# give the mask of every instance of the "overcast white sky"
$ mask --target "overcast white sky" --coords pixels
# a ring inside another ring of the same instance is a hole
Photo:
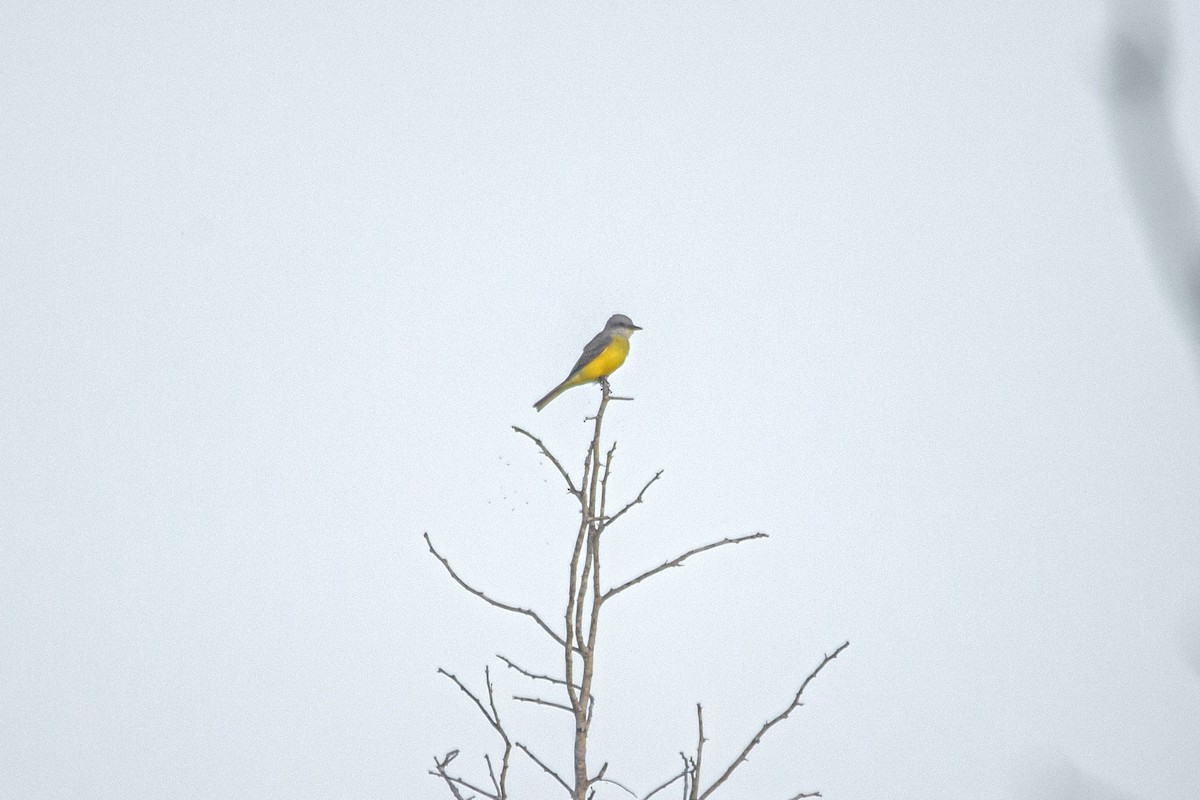
[[[1100,93],[1104,7],[1096,2],[848,2],[832,3],[6,3],[0,11],[0,796],[18,798],[441,798],[430,758],[458,746],[473,769],[490,736],[437,666],[478,684],[497,651],[546,670],[559,663],[537,630],[456,590],[423,548],[426,530],[463,571],[498,595],[557,616],[572,528],[570,499],[512,424],[528,426],[577,466],[596,389],[574,389],[537,416],[529,405],[556,383],[611,312],[644,326],[613,385],[637,401],[611,408],[608,432],[620,441],[613,490],[629,497],[660,467],[665,476],[608,542],[614,580],[710,539],[762,530],[772,538],[709,554],[615,601],[600,646],[595,755],[640,793],[666,778],[693,742],[694,702],[705,702],[712,763],[730,758],[826,652],[847,638],[852,647],[811,686],[807,705],[767,740],[723,796],[769,800],[816,788],[830,798],[1079,798],[1071,770],[1144,798],[1200,797],[1200,394],[1193,353],[1159,288],[1111,157]],[[565,766],[570,723],[555,711],[506,704],[515,730]],[[1195,164],[1200,92],[1180,91],[1181,132]],[[1183,86],[1196,86],[1196,41],[1180,42]],[[532,796],[554,796],[543,774],[520,768]],[[1200,30],[1193,3],[1178,30]]]

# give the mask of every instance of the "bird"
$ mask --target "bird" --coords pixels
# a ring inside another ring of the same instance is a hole
[[[608,376],[624,363],[629,350],[629,339],[633,332],[642,329],[624,314],[614,314],[608,320],[603,330],[588,343],[566,379],[533,405],[538,412],[567,389],[594,381],[605,383]]]

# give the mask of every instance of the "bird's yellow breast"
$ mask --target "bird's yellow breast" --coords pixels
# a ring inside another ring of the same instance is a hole
[[[623,364],[629,351],[629,339],[615,334],[608,345],[591,361],[582,367],[578,373],[581,378],[589,381],[604,377],[610,374]]]

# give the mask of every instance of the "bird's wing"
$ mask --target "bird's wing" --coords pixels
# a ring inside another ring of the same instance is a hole
[[[580,369],[593,360],[609,345],[612,339],[612,335],[609,331],[605,330],[595,336],[585,347],[580,357],[571,370],[567,377],[575,375]]]

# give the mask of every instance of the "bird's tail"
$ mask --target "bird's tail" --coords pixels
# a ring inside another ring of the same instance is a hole
[[[572,381],[575,375],[565,380],[546,395],[534,404],[534,408],[539,412],[548,404],[569,388],[578,384]]]

